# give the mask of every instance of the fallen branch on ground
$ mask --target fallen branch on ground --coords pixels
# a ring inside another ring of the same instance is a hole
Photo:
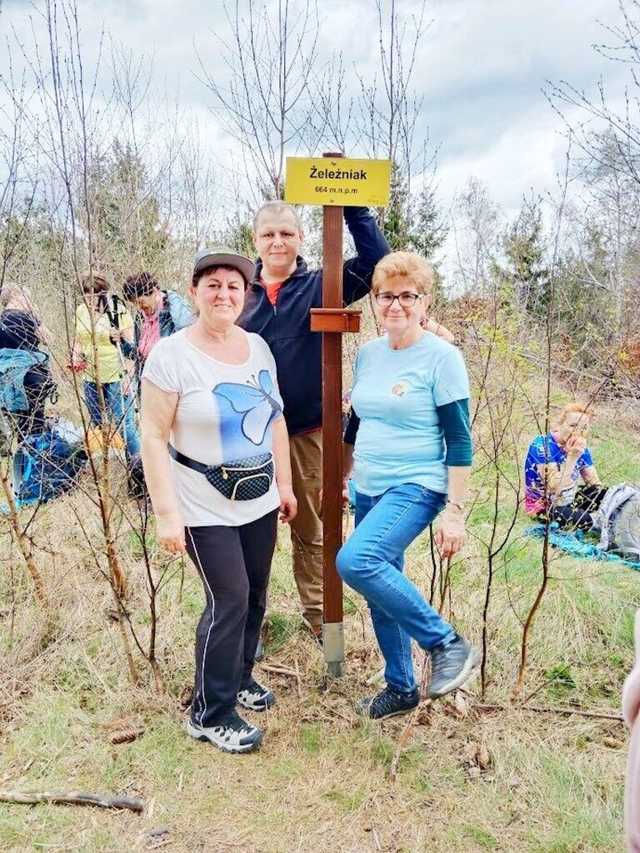
[[[604,712],[592,712],[579,709],[526,705],[474,704],[472,709],[480,711],[506,711],[510,710],[519,711],[541,713],[557,714],[569,716],[575,715],[590,718],[614,720],[612,721],[624,722],[622,715]]]
[[[288,676],[299,680],[299,673],[292,669],[283,665],[268,664],[260,663],[260,668],[265,671]]]
[[[51,792],[23,793],[12,791],[0,791],[0,802],[5,802],[19,804],[27,804],[50,803],[76,805],[90,805],[104,808],[119,809],[127,809],[140,814],[144,809],[144,801],[135,798],[125,797],[114,797],[76,792],[64,793]]]
[[[277,664],[267,664],[261,663],[260,666],[265,671],[295,679],[295,681],[298,698],[302,697],[301,677],[298,669],[294,670],[283,665]]]

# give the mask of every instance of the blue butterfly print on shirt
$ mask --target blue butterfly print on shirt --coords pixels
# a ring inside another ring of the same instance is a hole
[[[259,372],[257,380],[254,375],[246,384],[234,383],[220,383],[213,389],[213,393],[223,397],[228,401],[235,412],[243,415],[241,426],[242,433],[249,441],[258,446],[262,444],[268,427],[271,422],[282,410],[279,402],[272,396],[274,389],[274,383],[269,370],[263,369]]]

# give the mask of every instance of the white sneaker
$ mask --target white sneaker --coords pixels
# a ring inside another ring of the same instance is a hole
[[[275,703],[275,696],[269,689],[264,687],[252,678],[237,694],[237,700],[240,705],[250,710],[261,712],[270,709]]]
[[[185,728],[190,736],[201,741],[208,741],[222,751],[230,753],[245,753],[259,748],[262,740],[262,733],[259,729],[243,720],[234,710],[228,713],[218,724],[208,727],[199,726],[191,721],[191,719],[187,720]]]

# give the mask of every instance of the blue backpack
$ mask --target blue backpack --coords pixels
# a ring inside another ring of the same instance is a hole
[[[87,463],[88,456],[82,440],[65,426],[48,420],[46,428],[42,433],[30,435],[20,445],[14,457],[14,483],[16,502],[21,506],[39,502],[47,502],[66,492],[74,486],[80,473]]]

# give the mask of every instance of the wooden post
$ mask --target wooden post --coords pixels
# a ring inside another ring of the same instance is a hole
[[[326,153],[320,158],[287,158],[286,202],[297,204],[317,204],[323,197],[327,203],[323,206],[323,308],[311,308],[310,329],[322,333],[323,441],[323,637],[324,654],[329,673],[338,677],[343,672],[344,652],[342,583],[336,571],[336,556],[342,542],[342,333],[358,332],[361,311],[343,309],[343,207],[340,202],[345,201],[352,206],[385,206],[389,201],[391,161],[348,159],[339,166],[334,161],[344,156],[340,153]]]
[[[342,316],[343,298],[343,206],[323,206],[323,309],[312,311],[311,328],[322,332],[322,377],[323,393],[322,416],[323,464],[322,478],[323,488],[323,649],[329,675],[342,676],[344,658],[343,608],[342,583],[335,566],[336,556],[342,542],[342,336],[344,320]],[[339,158],[343,154],[329,153],[323,157]]]
[[[329,675],[342,676],[344,652],[342,581],[337,573],[335,563],[337,554],[342,542],[342,332],[323,332],[323,580],[324,599],[323,610],[323,648]],[[343,208],[324,206],[323,211],[323,308],[343,308]]]
[[[342,676],[344,660],[343,604],[342,582],[336,570],[336,555],[342,543],[342,471],[342,333],[359,331],[360,312],[343,309],[343,206],[324,205],[323,212],[323,308],[311,309],[311,330],[322,333],[322,383],[323,393],[322,416],[323,466],[322,476],[323,490],[323,649],[329,675]],[[322,157],[334,159],[341,158],[343,154],[327,153]]]

